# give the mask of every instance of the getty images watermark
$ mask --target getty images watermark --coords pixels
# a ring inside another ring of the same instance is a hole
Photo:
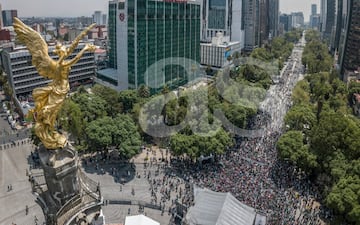
[[[194,95],[198,79],[206,77],[200,68],[200,65],[195,61],[185,58],[176,58],[172,57],[158,61],[148,68],[145,74],[145,82],[151,88],[160,88],[165,82],[165,67],[170,65],[182,67],[187,75],[188,83],[185,92],[181,92],[179,88],[177,92],[170,92],[153,98],[142,107],[139,114],[139,123],[144,132],[153,137],[168,137],[175,134],[187,126],[189,126],[193,133],[200,136],[210,136],[215,135],[222,126],[229,131],[237,135],[244,137],[259,137],[263,135],[264,129],[249,130],[240,128],[228,120],[222,110],[216,109],[211,113],[208,106],[208,93],[207,86],[197,89]],[[230,77],[230,66],[219,71],[214,84],[220,96],[230,104],[234,106],[239,105],[257,110],[266,96],[266,89],[242,84],[236,81]],[[187,96],[187,110],[185,118],[177,125],[170,126],[166,124],[166,119],[163,115],[163,111],[166,104],[172,100],[177,99],[182,96]],[[250,57],[243,57],[235,59],[237,65],[254,65],[262,69],[273,78],[279,75],[279,66],[278,61],[266,62]],[[162,74],[160,80],[158,74]],[[213,119],[209,123],[209,117]]]

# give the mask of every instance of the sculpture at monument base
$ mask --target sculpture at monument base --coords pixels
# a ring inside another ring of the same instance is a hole
[[[26,45],[32,56],[32,63],[36,68],[40,75],[53,81],[44,87],[35,88],[33,91],[33,98],[35,102],[35,108],[29,112],[35,120],[35,132],[43,144],[48,150],[52,150],[64,147],[67,142],[66,137],[55,130],[55,126],[57,115],[63,103],[70,88],[68,78],[71,67],[78,62],[82,56],[86,51],[95,51],[95,46],[91,44],[87,44],[75,57],[69,60],[64,60],[73,53],[79,42],[95,24],[93,24],[84,30],[73,42],[70,47],[67,48],[57,43],[54,53],[60,58],[56,61],[48,55],[48,47],[41,35],[23,23],[18,18],[14,18],[14,29],[17,35],[17,39],[21,42]]]

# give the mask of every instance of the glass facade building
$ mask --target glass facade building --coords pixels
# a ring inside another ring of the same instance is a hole
[[[226,0],[210,0],[209,3],[209,8],[208,27],[210,29],[226,29]]]
[[[360,37],[360,0],[349,0],[348,3],[349,5],[348,10],[348,19],[346,35],[344,39],[345,43],[344,46],[343,51],[340,57],[342,69],[342,74],[348,71],[353,71],[357,70],[360,66],[360,41],[359,43]]]
[[[200,63],[200,25],[201,20],[200,5],[186,2],[145,0],[119,0],[113,1],[109,4],[109,25],[110,49],[110,56],[113,48],[117,49],[117,54],[112,53],[117,59],[118,83],[126,83],[127,88],[136,89],[143,84],[148,85],[153,92],[157,92],[165,85],[171,88],[175,88],[188,82],[189,75],[189,62]],[[117,15],[115,16],[110,12],[115,6],[111,4],[117,4]],[[113,28],[116,30],[115,41],[115,45],[112,33]]]
[[[109,57],[109,62],[108,64],[110,68],[116,69],[117,67],[117,56],[116,37],[116,32],[117,12],[117,6],[116,2],[109,2],[109,13],[108,28],[109,30],[108,34],[109,42],[109,49],[108,53]]]

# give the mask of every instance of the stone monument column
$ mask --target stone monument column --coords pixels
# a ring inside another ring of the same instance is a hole
[[[48,189],[50,195],[52,199],[56,202],[57,206],[61,207],[69,200],[80,192],[80,186],[77,174],[78,170],[78,158],[77,153],[69,143],[63,149],[55,150],[47,150],[43,145],[39,147],[39,154],[40,162],[44,172],[45,179]]]

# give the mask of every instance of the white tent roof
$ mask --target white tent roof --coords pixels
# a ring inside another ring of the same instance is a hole
[[[189,209],[186,218],[190,225],[250,225],[254,224],[255,219],[256,215],[255,209],[244,204],[239,201],[233,196],[229,193],[220,193],[212,191],[207,189],[194,188],[194,198],[195,205]]]
[[[160,223],[155,221],[150,218],[143,215],[138,215],[136,216],[126,216],[125,223],[125,225],[160,225]]]

